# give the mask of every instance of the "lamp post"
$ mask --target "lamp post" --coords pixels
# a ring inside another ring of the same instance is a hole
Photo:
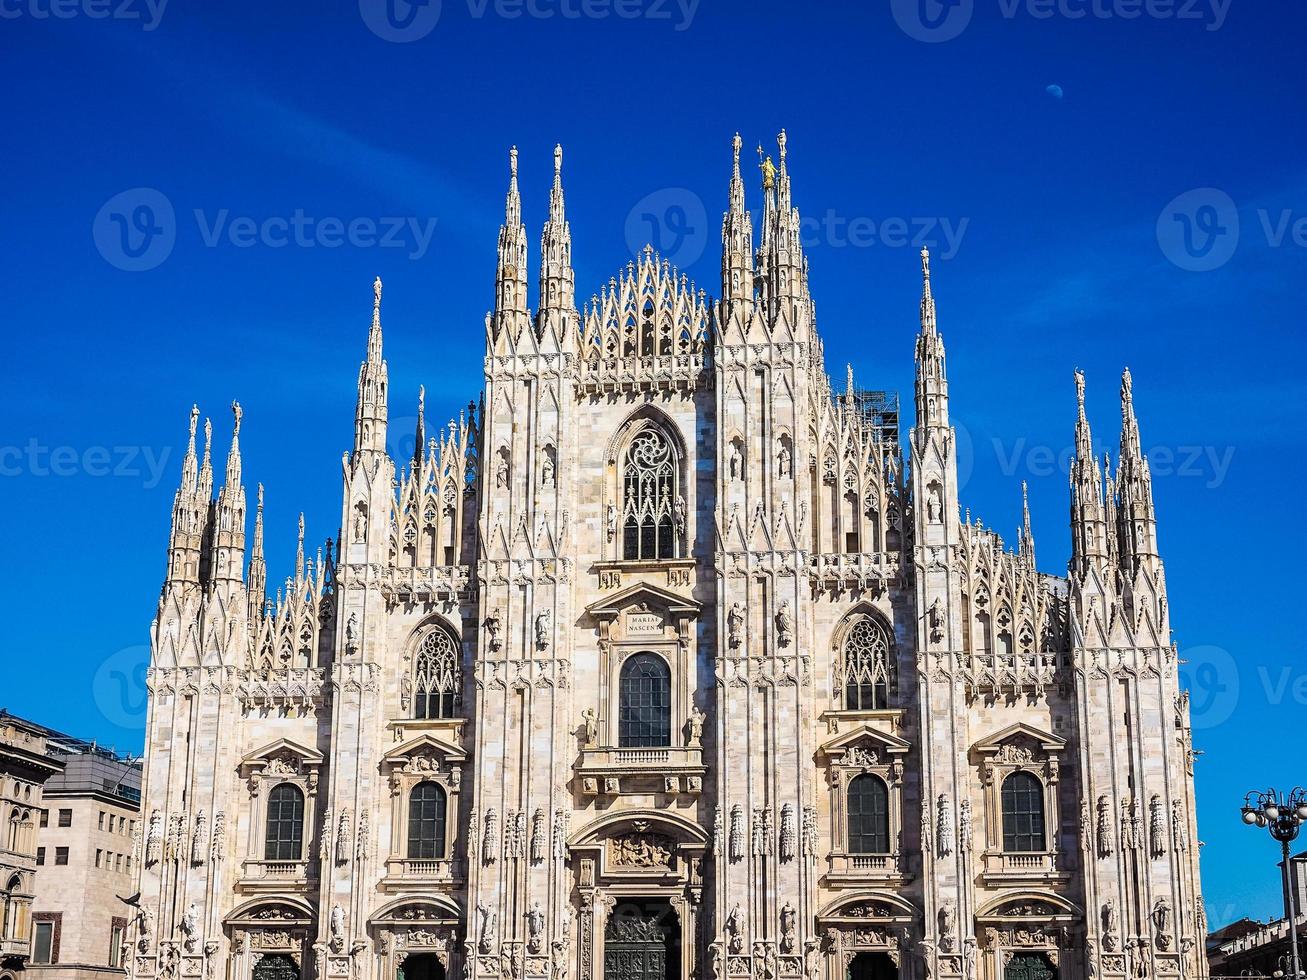
[[[1307,819],[1307,790],[1297,787],[1287,793],[1280,793],[1273,789],[1251,792],[1246,796],[1241,817],[1246,824],[1267,828],[1272,837],[1281,844],[1282,854],[1283,885],[1285,893],[1287,917],[1290,925],[1293,980],[1302,978],[1299,956],[1294,896],[1290,873],[1290,845],[1299,835],[1302,825]]]

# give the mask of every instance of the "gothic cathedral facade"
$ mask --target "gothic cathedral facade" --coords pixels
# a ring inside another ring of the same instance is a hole
[[[413,457],[393,458],[378,279],[335,540],[306,558],[302,521],[295,575],[268,600],[261,487],[251,516],[241,473],[239,405],[221,487],[215,495],[209,423],[197,454],[195,410],[172,521],[167,572],[152,638],[139,909],[129,940],[131,975],[140,980],[527,980],[1058,980],[1204,977],[1205,916],[1200,891],[1188,703],[1179,685],[1147,463],[1125,375],[1116,473],[1095,458],[1080,373],[1070,493],[1071,563],[1062,577],[1038,572],[1028,513],[1014,551],[960,509],[957,444],[928,256],[923,250],[913,427],[900,435],[895,397],[832,384],[825,370],[782,133],[775,165],[765,159],[757,241],[736,154],[722,230],[721,299],[710,300],[648,247],[582,309],[577,305],[558,149],[534,311],[528,306],[528,251],[513,153],[479,405],[429,435],[419,410]]]

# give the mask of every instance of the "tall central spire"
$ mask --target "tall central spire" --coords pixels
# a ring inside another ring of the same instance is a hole
[[[505,207],[505,219],[499,233],[494,314],[490,325],[490,341],[516,340],[527,321],[527,283],[526,274],[527,252],[526,232],[521,219],[521,201],[518,184],[518,152],[515,146],[510,149],[510,178]]]
[[[948,395],[944,343],[937,327],[936,307],[932,289],[928,249],[923,248],[920,254],[922,273],[922,293],[920,307],[920,329],[916,344],[916,379],[915,383],[917,428],[924,430],[929,427],[945,427],[949,426]]]
[[[737,132],[732,141],[733,162],[729,190],[729,205],[723,219],[722,234],[722,298],[731,304],[752,302],[754,287],[753,235],[751,217],[745,208],[744,186],[740,169],[741,136]]]
[[[1077,418],[1075,432],[1076,453],[1072,462],[1070,475],[1071,495],[1072,550],[1071,567],[1082,575],[1107,555],[1106,520],[1103,493],[1103,475],[1094,451],[1092,435],[1086,413],[1085,374],[1077,368],[1075,375],[1077,406]]]
[[[566,219],[561,172],[562,162],[562,146],[556,145],[554,151],[554,172],[550,200],[549,217],[543,228],[541,239],[540,306],[542,311],[575,311],[574,278],[571,260],[571,243],[570,228]]]
[[[378,276],[373,283],[374,303],[365,361],[361,365],[358,380],[354,450],[355,458],[361,453],[385,453],[387,418],[387,366],[383,356],[381,313],[382,281]]]

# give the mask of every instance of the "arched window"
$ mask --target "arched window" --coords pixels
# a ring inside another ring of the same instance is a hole
[[[428,633],[419,644],[414,663],[414,718],[421,719],[455,717],[461,691],[460,660],[454,641],[444,630],[437,628]]]
[[[434,860],[445,857],[446,820],[447,800],[445,792],[437,783],[427,781],[414,785],[409,798],[408,843],[408,858],[419,860]]]
[[[878,619],[864,614],[853,622],[847,632],[843,643],[844,707],[849,710],[863,710],[882,709],[890,706],[890,695],[894,688],[895,670],[892,644],[888,632]]]
[[[1046,850],[1044,799],[1044,786],[1034,775],[1023,771],[1017,771],[1008,776],[1002,784],[1001,801],[1003,825],[1004,852],[1041,852]]]
[[[679,486],[679,457],[669,437],[653,423],[645,422],[631,439],[622,458],[621,489],[623,541],[622,557],[626,560],[670,559],[678,556],[680,532],[684,529],[685,505]]]
[[[298,788],[288,783],[281,783],[269,793],[266,827],[265,859],[271,861],[297,861],[302,858],[303,844],[304,795]]]
[[[671,744],[670,718],[671,708],[671,680],[668,665],[663,659],[652,653],[639,653],[629,658],[622,666],[619,685],[619,747],[665,747]]]
[[[848,852],[852,854],[885,854],[890,852],[889,829],[888,791],[885,783],[875,775],[864,773],[853,778],[849,785],[847,802]]]

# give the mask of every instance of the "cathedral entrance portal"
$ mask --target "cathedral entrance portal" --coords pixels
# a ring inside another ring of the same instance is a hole
[[[298,967],[290,956],[282,954],[272,954],[261,957],[253,969],[253,980],[299,980],[300,974]]]
[[[864,952],[856,954],[848,965],[847,980],[898,980],[898,970],[887,953],[877,952]]]
[[[446,973],[439,959],[435,954],[426,953],[424,954],[412,954],[405,958],[397,972],[397,980],[445,980]]]
[[[680,977],[680,924],[669,902],[662,900],[635,900],[620,901],[608,919],[604,935],[604,959],[603,980],[673,980]]]
[[[1004,971],[1004,980],[1056,980],[1057,972],[1045,954],[1039,953],[1019,954],[1012,956]]]

